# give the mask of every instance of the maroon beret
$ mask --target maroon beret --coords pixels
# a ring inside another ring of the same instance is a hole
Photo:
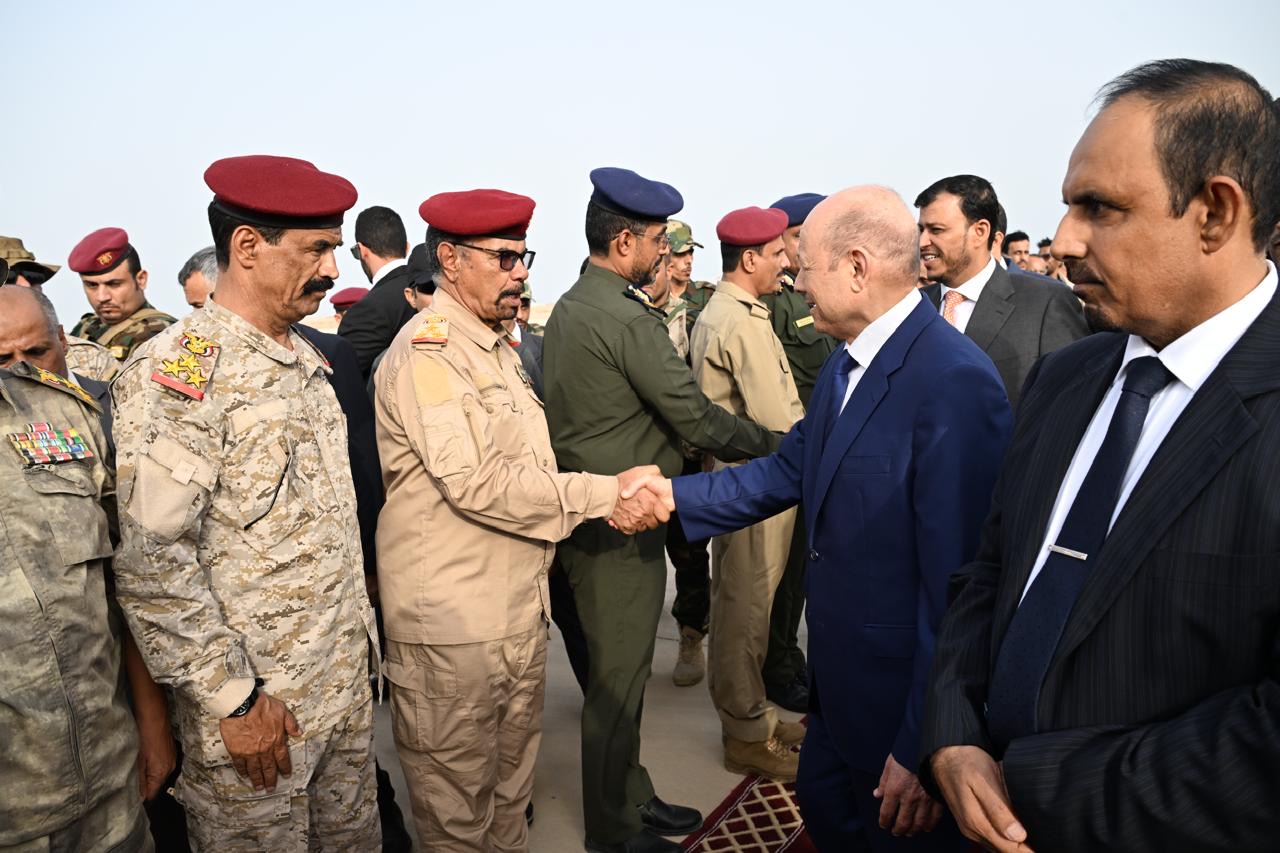
[[[218,160],[205,170],[204,180],[215,195],[214,204],[233,218],[255,225],[293,229],[327,229],[341,226],[344,213],[356,204],[357,192],[353,185],[342,177],[321,171],[310,162],[293,158],[264,155],[249,155]]]
[[[762,208],[753,206],[733,211],[725,215],[717,225],[717,235],[720,242],[734,246],[758,246],[769,242],[781,236],[788,226],[788,215],[783,211],[771,208]]]
[[[115,268],[129,255],[131,247],[127,233],[124,229],[113,227],[105,227],[94,231],[82,239],[72,250],[68,259],[68,266],[75,272],[86,275],[96,275],[105,273]]]
[[[361,300],[370,291],[366,288],[357,286],[352,286],[340,290],[334,293],[329,300],[332,305],[336,308],[348,308]]]
[[[534,200],[525,196],[494,189],[477,189],[469,191],[440,193],[429,198],[420,205],[419,212],[424,221],[434,229],[458,236],[489,237],[517,240],[524,240],[535,206]]]

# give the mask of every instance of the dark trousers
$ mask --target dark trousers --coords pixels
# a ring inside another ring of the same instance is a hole
[[[557,557],[549,573],[548,581],[552,619],[560,632],[575,679],[585,696],[589,667],[589,657],[587,644],[572,587],[564,570]]]
[[[709,540],[688,541],[678,517],[678,513],[673,513],[667,526],[666,549],[675,570],[676,593],[671,612],[681,628],[690,627],[706,635],[709,625],[710,603],[710,567]],[[700,473],[702,467],[698,461],[685,460],[682,474]]]
[[[775,593],[770,617],[769,642],[762,670],[763,680],[767,690],[779,692],[793,681],[807,682],[806,661],[798,640],[798,630],[805,603],[805,591],[804,580],[807,555],[807,533],[802,505],[797,510],[787,565]]]
[[[796,789],[797,800],[810,838],[820,853],[849,853],[859,851],[872,851],[876,853],[964,853],[972,848],[962,835],[948,812],[935,830],[912,837],[894,837],[890,832],[879,827],[879,813],[881,802],[871,794],[879,783],[880,774],[852,767],[838,753],[822,715],[816,712],[809,715],[806,736],[801,750]]]

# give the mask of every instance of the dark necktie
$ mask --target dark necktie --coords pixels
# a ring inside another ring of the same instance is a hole
[[[1015,613],[998,654],[988,694],[988,730],[1002,748],[1012,740],[1036,732],[1037,705],[1043,681],[1070,614],[1109,531],[1122,483],[1145,422],[1151,398],[1174,378],[1167,368],[1153,355],[1133,360],[1128,366],[1123,389],[1104,438],[1046,560]]]
[[[859,365],[856,359],[851,355],[847,349],[842,347],[842,355],[838,360],[834,370],[833,391],[827,425],[827,436],[831,432],[841,412],[850,380],[850,375]]]

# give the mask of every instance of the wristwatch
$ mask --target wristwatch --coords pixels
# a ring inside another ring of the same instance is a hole
[[[250,693],[242,703],[235,709],[227,715],[227,718],[235,718],[244,716],[249,712],[256,702],[259,694],[259,688],[265,685],[264,679],[260,678],[254,678],[255,683]]]

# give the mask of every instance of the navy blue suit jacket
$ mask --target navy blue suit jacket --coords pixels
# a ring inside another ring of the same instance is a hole
[[[832,427],[834,360],[849,357],[839,346],[821,370],[806,417],[790,431],[775,454],[724,471],[675,479],[675,503],[690,541],[735,530],[802,502],[810,538],[806,573],[812,710],[821,714],[845,763],[878,774],[888,754],[914,773],[919,758],[920,724],[936,632],[945,609],[948,577],[973,558],[1013,418],[1003,385],[990,359],[971,341],[947,324],[923,298],[865,369],[847,405]]]

